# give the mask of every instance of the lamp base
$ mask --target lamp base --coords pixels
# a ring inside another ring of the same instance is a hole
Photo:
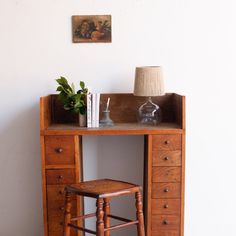
[[[149,125],[158,125],[161,121],[161,111],[160,107],[156,104],[152,102],[151,97],[149,97],[147,102],[140,106],[140,107],[138,110],[138,122],[142,124]]]

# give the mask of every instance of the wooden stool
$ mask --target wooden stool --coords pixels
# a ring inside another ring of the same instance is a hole
[[[102,179],[100,180],[88,181],[77,184],[70,185],[65,187],[66,196],[65,207],[64,236],[70,236],[70,230],[71,228],[99,236],[110,236],[110,230],[112,230],[124,227],[135,224],[137,225],[138,236],[145,236],[144,227],[144,221],[143,217],[142,204],[141,187],[130,183],[108,179]],[[110,207],[109,198],[115,197],[123,195],[131,194],[135,192],[136,204],[136,220],[132,220],[113,215],[110,214]],[[75,218],[71,218],[71,194],[95,198],[97,199],[96,203],[97,209],[96,213],[79,216]],[[78,226],[71,222],[91,217],[96,216],[97,219],[96,224],[96,231],[95,231]],[[111,218],[126,222],[114,226],[110,226],[110,218]]]

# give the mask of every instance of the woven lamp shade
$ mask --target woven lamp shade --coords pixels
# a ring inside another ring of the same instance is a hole
[[[135,73],[134,93],[135,96],[148,96],[152,97],[153,96],[160,96],[165,94],[164,91],[164,82],[163,78],[162,69],[160,66],[147,66],[145,67],[137,67]]]

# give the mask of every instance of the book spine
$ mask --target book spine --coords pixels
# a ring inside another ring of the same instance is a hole
[[[96,127],[99,127],[99,119],[100,105],[100,93],[97,93],[96,96]]]
[[[94,127],[92,128],[96,127],[96,94],[92,94],[92,123],[91,127]]]
[[[92,98],[90,93],[89,95],[88,93],[87,98],[87,127],[90,128],[92,127],[92,121],[91,123],[92,119],[92,109],[91,105],[92,107],[91,98]]]

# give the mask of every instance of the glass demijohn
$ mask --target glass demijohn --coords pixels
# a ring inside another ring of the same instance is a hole
[[[138,110],[138,119],[139,123],[147,125],[158,125],[161,121],[161,111],[160,107],[156,104],[152,102],[151,97],[149,97],[147,102],[140,106],[140,107]]]

